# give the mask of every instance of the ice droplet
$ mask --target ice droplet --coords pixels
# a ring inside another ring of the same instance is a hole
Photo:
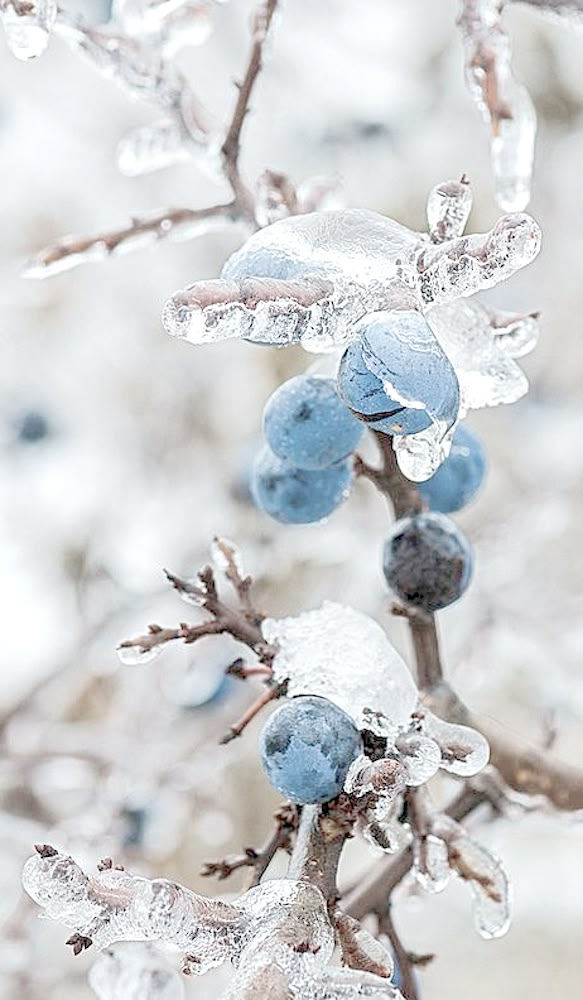
[[[393,438],[393,447],[400,470],[408,479],[414,482],[422,482],[431,477],[450,452],[455,425],[448,430],[445,424],[437,422],[425,430],[413,435],[406,435]]]
[[[161,954],[149,945],[140,944],[118,943],[100,954],[89,972],[89,983],[100,1000],[181,1000],[184,996],[184,987],[180,976]]]
[[[414,872],[416,880],[425,891],[431,893],[440,893],[447,885],[451,874],[447,844],[439,837],[432,834],[427,834],[422,836],[415,836],[413,842]]]
[[[127,176],[136,176],[155,171],[176,163],[187,161],[190,157],[189,143],[183,129],[177,120],[164,119],[157,122],[133,130],[119,142],[117,152],[117,160],[120,171]]]
[[[487,740],[476,730],[466,726],[451,724],[443,721],[426,710],[424,724],[424,731],[433,738],[439,746],[441,753],[441,768],[460,777],[470,777],[475,775],[485,767],[489,760],[490,750]]]
[[[508,930],[511,919],[511,887],[505,871],[498,859],[484,847],[466,834],[462,827],[456,824],[454,831],[449,820],[450,831],[448,837],[449,858],[451,867],[461,877],[470,884],[474,897],[474,919],[476,928],[482,937],[489,939],[503,936]]]
[[[164,644],[160,642],[157,646],[143,647],[139,645],[131,645],[127,646],[123,645],[118,646],[117,651],[118,657],[121,663],[125,666],[139,666],[150,662],[158,656],[162,651]]]
[[[57,0],[29,0],[25,3],[13,3],[9,0],[2,10],[1,16],[8,46],[13,55],[20,60],[26,61],[37,57],[43,53],[47,47],[52,29],[57,16]]]
[[[397,748],[404,766],[407,786],[420,786],[430,779],[437,771],[441,762],[441,750],[437,743],[429,737],[413,733],[400,738],[397,742]]]
[[[384,736],[394,736],[399,727],[407,726],[418,699],[416,686],[404,662],[387,638],[382,628],[369,617],[353,609],[327,601],[318,609],[285,619],[266,619],[262,624],[262,632],[267,642],[276,644],[278,648],[273,664],[274,678],[279,681],[288,680],[288,695],[312,694],[328,698],[350,715],[358,726]]]

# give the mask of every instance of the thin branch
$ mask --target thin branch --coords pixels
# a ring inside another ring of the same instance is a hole
[[[255,84],[263,64],[263,54],[264,48],[278,0],[264,0],[254,15],[252,29],[252,44],[246,71],[242,81],[238,86],[238,95],[233,114],[221,150],[225,172],[240,211],[247,217],[255,222],[254,199],[241,178],[239,170],[240,138],[244,122],[249,110],[249,104]]]
[[[411,954],[403,945],[392,919],[391,906],[389,905],[385,913],[378,916],[378,925],[379,933],[384,934],[388,939],[400,972],[401,982],[399,987],[406,1000],[419,1000],[419,993],[417,979],[414,972],[414,964]]]
[[[438,634],[435,615],[406,615],[414,650],[418,683],[426,704],[446,721],[468,725],[478,730],[490,742],[490,761],[510,788],[524,794],[545,796],[556,809],[571,811],[583,809],[583,770],[554,759],[548,752],[539,750],[516,738],[507,736],[500,727],[473,714],[443,679],[444,672],[440,654]],[[420,497],[415,485],[404,477],[397,465],[389,436],[375,433],[383,460],[382,470],[374,470],[374,477],[369,476],[379,490],[391,501],[397,517],[419,512],[422,508]]]
[[[281,850],[291,851],[291,838],[298,825],[298,811],[296,806],[290,805],[284,805],[275,814],[276,825],[271,835],[263,847],[259,851],[248,847],[242,854],[229,856],[217,862],[206,862],[201,871],[202,876],[215,876],[220,880],[226,879],[235,871],[244,867],[252,868],[252,875],[247,888],[258,885],[277,852]]]
[[[259,696],[247,709],[239,719],[231,725],[220,741],[221,746],[227,744],[240,736],[244,730],[266,705],[284,695],[287,687],[287,681],[269,685],[264,693]]]
[[[146,244],[152,245],[166,239],[185,239],[208,231],[212,225],[220,226],[235,222],[239,216],[235,206],[233,202],[200,209],[167,209],[134,217],[128,225],[87,236],[66,236],[46,246],[25,264],[23,275],[29,278],[45,277],[74,267],[89,260],[101,260]]]
[[[343,909],[356,919],[362,920],[368,913],[385,914],[391,894],[411,870],[413,863],[413,853],[411,847],[407,847],[400,855],[381,866],[376,866],[342,902]],[[446,810],[447,815],[460,822],[481,805],[487,801],[486,796],[481,792],[466,786]]]

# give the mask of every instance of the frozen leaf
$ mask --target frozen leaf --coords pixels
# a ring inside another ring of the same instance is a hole
[[[431,778],[437,771],[441,763],[441,750],[433,738],[414,733],[399,738],[397,746],[405,773],[406,784],[410,786],[418,786],[423,784]]]
[[[451,874],[447,844],[439,837],[429,832],[429,834],[415,836],[413,842],[413,868],[416,880],[423,889],[430,893],[437,893],[443,891],[447,885]]]
[[[337,911],[335,920],[346,964],[353,968],[372,973],[386,979],[390,979],[393,972],[393,961],[391,955],[380,941],[372,936],[359,922],[347,914]]]
[[[25,61],[35,58],[42,54],[47,47],[57,16],[57,0],[7,0],[0,13],[8,47],[14,56],[19,59]]]
[[[199,282],[172,296],[164,309],[163,320],[167,332],[199,344],[237,337],[259,343],[282,346],[297,342],[310,351],[328,351],[355,339],[354,324],[370,313],[402,309],[424,309],[494,286],[531,261],[539,251],[540,233],[534,221],[526,215],[505,215],[489,234],[450,239],[440,244],[430,244],[426,237],[376,213],[364,210],[347,209],[285,218],[255,233],[226,263],[220,280]]]
[[[181,1000],[184,996],[184,987],[180,976],[161,954],[148,945],[119,943],[101,952],[89,973],[89,983],[100,1000]]]
[[[481,733],[470,727],[447,723],[426,710],[423,726],[424,730],[439,746],[441,753],[440,766],[445,770],[462,777],[470,777],[475,775],[487,765],[489,759],[490,751],[488,743]]]
[[[332,602],[326,602],[321,608],[285,619],[266,619],[262,624],[263,635],[268,642],[279,646],[273,662],[274,678],[278,681],[288,680],[288,695],[312,694],[328,698],[350,715],[361,729],[366,728],[380,735],[392,736],[402,727],[406,726],[417,703],[417,689],[405,664],[377,623],[364,614]]]

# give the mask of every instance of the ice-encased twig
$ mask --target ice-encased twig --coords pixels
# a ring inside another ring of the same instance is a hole
[[[468,86],[490,130],[491,156],[498,204],[506,211],[522,211],[529,202],[537,122],[534,107],[526,88],[516,80],[512,70],[510,41],[501,21],[504,0],[463,0],[458,22],[465,48],[466,75]]]
[[[217,228],[234,223],[237,218],[233,204],[223,204],[201,209],[166,209],[134,217],[127,226],[87,236],[66,236],[45,247],[26,263],[22,273],[26,278],[44,278],[89,262],[101,261],[109,257],[153,245],[163,240],[177,241],[188,240]]]
[[[89,971],[89,983],[100,1000],[182,1000],[184,993],[183,979],[158,950],[147,944],[135,943],[120,943],[102,951]]]
[[[255,234],[227,262],[223,271],[224,283],[196,283],[170,297],[162,317],[167,332],[198,344],[237,337],[281,346],[299,341],[307,350],[326,351],[349,342],[355,335],[352,327],[367,314],[395,308],[427,308],[468,296],[501,282],[534,259],[540,248],[540,229],[527,214],[504,215],[489,233],[452,239],[439,244],[429,244],[426,238],[372,211],[348,209],[285,218]],[[294,282],[294,295],[285,296],[282,283]],[[241,295],[234,297],[234,282],[241,282]],[[260,295],[253,295],[254,281],[262,290]]]
[[[86,24],[79,19],[60,10],[54,30],[69,46],[87,59],[104,77],[113,81],[122,87],[131,98],[145,101],[163,107],[176,118],[190,142],[204,145],[208,136],[208,128],[202,107],[192,91],[185,77],[153,47],[109,27],[100,27]]]

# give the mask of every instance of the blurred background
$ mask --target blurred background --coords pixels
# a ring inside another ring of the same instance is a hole
[[[259,438],[262,406],[272,390],[311,361],[299,348],[282,351],[233,342],[198,349],[165,336],[159,318],[167,294],[199,278],[214,277],[242,237],[234,228],[179,245],[166,244],[39,281],[21,279],[23,259],[62,234],[116,228],[135,214],[168,205],[202,207],[229,195],[221,182],[192,162],[131,179],[116,170],[115,147],[128,131],[153,117],[55,40],[42,58],[27,65],[14,61],[0,37],[0,305],[0,723],[3,743],[0,776],[0,998],[88,1000],[91,952],[73,960],[62,928],[40,919],[20,888],[20,868],[35,841],[56,843],[90,866],[105,854],[144,874],[172,877],[210,894],[217,886],[198,875],[202,863],[264,841],[278,800],[259,769],[255,726],[236,744],[218,748],[218,738],[254,695],[246,686],[224,680],[222,671],[238,652],[231,640],[210,637],[195,647],[173,647],[142,668],[121,667],[114,647],[152,621],[172,626],[190,614],[166,584],[161,567],[189,576],[207,559],[209,541],[217,532],[237,541],[266,613],[296,613],[328,598],[354,605],[379,619],[407,657],[406,627],[390,617],[379,564],[388,511],[368,482],[358,482],[348,502],[323,526],[283,527],[252,508],[246,491],[249,464]],[[583,756],[583,444],[583,282],[583,34],[517,5],[507,12],[517,74],[528,87],[540,119],[531,211],[544,230],[544,247],[536,263],[488,296],[500,308],[543,311],[543,335],[537,351],[523,362],[532,390],[519,404],[470,417],[489,452],[489,479],[477,502],[458,519],[476,547],[476,574],[467,596],[439,617],[450,677],[473,708],[576,764]],[[346,204],[374,209],[423,230],[426,193],[439,181],[468,174],[475,197],[469,232],[489,229],[497,217],[485,129],[466,91],[454,0],[283,1],[243,137],[241,168],[251,182],[266,167],[287,172],[296,183],[316,173],[340,176]],[[535,811],[499,820],[479,832],[504,861],[515,887],[515,917],[506,939],[484,943],[472,930],[469,891],[457,882],[436,899],[402,888],[395,917],[408,948],[437,955],[422,973],[423,997],[435,1000],[560,996],[570,1000],[581,997],[583,842],[582,818]],[[214,31],[205,45],[180,52],[178,60],[217,127],[227,120],[248,48],[249,2],[233,0],[214,11]],[[351,843],[342,872],[347,883],[376,860],[371,848]],[[227,969],[186,984],[188,997],[211,998],[229,974]],[[77,8],[96,22],[107,19],[106,0],[79,0]],[[221,893],[240,887],[236,875]]]

